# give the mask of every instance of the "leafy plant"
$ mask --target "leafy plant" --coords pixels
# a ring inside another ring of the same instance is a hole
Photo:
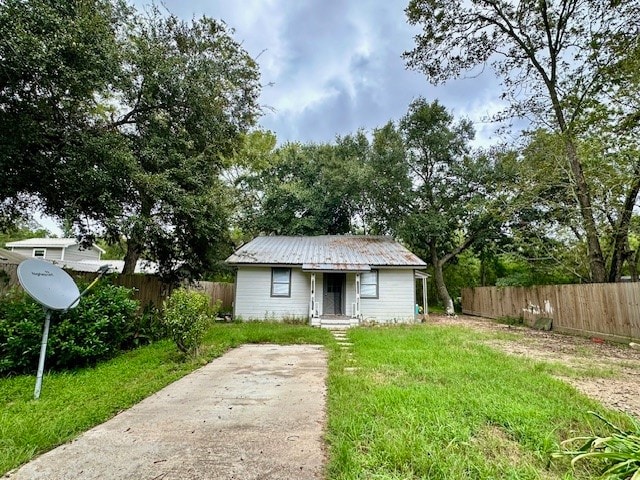
[[[132,337],[138,306],[138,302],[131,298],[131,290],[123,287],[106,284],[93,289],[91,294],[83,298],[78,307],[62,315],[59,320],[52,325],[52,337],[49,348],[53,356],[51,364],[63,368],[71,368],[81,365],[91,364],[104,359],[110,358],[128,346],[129,342]]]
[[[595,412],[590,412],[610,427],[614,433],[604,436],[585,436],[572,438],[562,442],[562,446],[578,442],[583,442],[582,446],[575,450],[567,450],[557,453],[556,456],[568,455],[573,457],[572,465],[581,460],[602,460],[605,465],[600,477],[609,480],[640,480],[640,422],[630,416],[630,420],[633,426],[633,430],[625,431]]]
[[[68,369],[91,364],[112,357],[122,350],[131,346],[138,306],[138,302],[132,299],[130,289],[108,285],[100,285],[83,298],[78,307],[65,313],[54,313],[52,317],[47,353],[47,368]],[[23,373],[31,373],[36,369],[40,346],[44,316],[42,307],[30,299],[22,291],[14,290],[0,299],[0,374]]]
[[[175,289],[164,303],[164,323],[169,335],[174,341],[180,352],[192,354],[197,353],[199,347],[202,342],[206,329],[215,316],[221,305],[221,300],[217,301],[214,307],[209,306],[209,297],[202,293],[188,290],[184,288]]]
[[[168,334],[163,318],[161,310],[152,304],[148,304],[141,313],[136,318],[131,339],[130,340],[131,347],[136,347],[144,345],[166,338]]]

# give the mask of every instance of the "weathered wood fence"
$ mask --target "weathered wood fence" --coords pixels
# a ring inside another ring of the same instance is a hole
[[[160,307],[172,290],[172,286],[162,281],[157,276],[140,274],[124,275],[120,274],[109,277],[113,284],[134,289],[134,298],[139,301],[142,307],[149,305]],[[234,284],[213,282],[198,282],[187,287],[209,295],[212,306],[218,299],[222,300],[222,312],[228,312],[232,310],[234,298]],[[17,265],[9,264],[0,264],[0,293],[4,293],[13,287],[19,286],[17,274]],[[83,272],[67,271],[77,281],[91,282],[98,274],[91,272]]]
[[[462,313],[492,318],[509,317],[522,318],[526,324],[531,325],[539,318],[552,318],[552,328],[556,331],[585,336],[595,336],[623,342],[640,339],[640,283],[612,283],[607,284],[556,285],[527,287],[485,287],[462,289]]]

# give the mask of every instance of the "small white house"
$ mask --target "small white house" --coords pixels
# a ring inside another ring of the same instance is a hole
[[[416,300],[416,279],[423,281],[423,293],[426,274],[418,270],[426,268],[426,263],[390,237],[382,236],[345,235],[341,236],[260,236],[243,246],[227,259],[227,263],[237,267],[234,313],[234,317],[246,320],[305,320],[316,326],[350,326],[365,322],[388,323],[407,323],[416,321],[416,303],[426,304],[426,298]]]
[[[54,260],[75,262],[79,262],[85,260],[99,261],[102,254],[106,252],[101,248],[94,244],[87,248],[81,247],[75,238],[34,238],[30,239],[6,243],[6,248],[23,256],[36,258],[53,261]]]
[[[110,272],[122,273],[124,266],[124,260],[102,260],[100,256],[106,252],[95,244],[85,248],[81,246],[75,238],[33,238],[29,239],[6,243],[6,247],[12,252],[23,256],[45,260],[66,269],[83,272],[96,272],[101,267],[107,264],[110,268]],[[138,260],[135,267],[134,273],[154,274],[158,272],[158,266],[155,262],[144,260]]]

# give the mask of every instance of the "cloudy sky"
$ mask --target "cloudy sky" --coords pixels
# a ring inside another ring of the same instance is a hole
[[[500,110],[498,82],[488,68],[481,76],[453,81],[438,87],[429,84],[423,75],[406,69],[401,54],[413,47],[413,37],[418,30],[408,25],[404,11],[409,0],[162,0],[161,4],[169,11],[187,20],[204,15],[223,20],[236,31],[234,36],[260,65],[263,88],[260,100],[266,111],[260,122],[261,126],[275,133],[280,144],[287,142],[332,142],[336,136],[354,133],[361,128],[369,131],[391,120],[399,120],[406,112],[411,101],[421,96],[430,101],[437,99],[457,117],[466,117],[474,122],[476,130],[476,146],[487,146],[497,141],[496,125],[483,121],[487,116]],[[59,228],[48,218],[41,221],[48,228],[60,234]],[[132,0],[139,10],[150,4],[149,0]]]
[[[418,31],[407,24],[404,12],[408,0],[176,0],[165,0],[161,3],[171,12],[185,19],[206,15],[224,21],[235,30],[235,37],[259,64],[263,86],[261,103],[266,109],[260,125],[276,133],[279,143],[289,141],[312,142],[331,142],[338,135],[353,133],[362,128],[369,130],[402,117],[413,99],[422,96],[429,100],[439,99],[456,117],[465,116],[476,124],[478,145],[488,145],[494,138],[495,125],[482,122],[487,115],[499,110],[497,81],[489,71],[477,78],[453,81],[438,87],[430,85],[420,73],[406,70],[401,54],[413,47],[413,36]],[[139,9],[150,2],[143,0],[136,0],[135,4]]]

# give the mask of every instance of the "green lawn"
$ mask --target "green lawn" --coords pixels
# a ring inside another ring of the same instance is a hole
[[[162,342],[127,353],[100,366],[71,373],[46,375],[40,401],[32,400],[33,376],[0,379],[0,474],[57,445],[126,408],[234,346],[246,343],[313,343],[327,345],[330,352],[328,445],[329,449],[328,477],[332,479],[403,479],[416,478],[451,479],[474,478],[526,479],[589,478],[588,470],[571,471],[568,460],[550,457],[560,440],[580,434],[588,434],[602,426],[586,411],[604,409],[562,382],[550,377],[548,365],[507,356],[482,344],[483,339],[492,336],[453,327],[424,326],[359,329],[349,330],[352,356],[338,349],[329,332],[304,326],[252,323],[244,324],[217,324],[208,332],[201,358],[184,361],[170,342]]]
[[[585,466],[573,473],[567,459],[553,459],[551,455],[561,440],[603,428],[587,411],[592,410],[603,411],[602,407],[578,393],[573,388],[549,375],[547,365],[505,355],[482,344],[482,339],[492,337],[456,327],[417,326],[350,330],[349,338],[353,343],[351,360],[347,355],[334,356],[331,364],[328,438],[330,446],[329,478],[336,479],[517,479],[592,478]]]

